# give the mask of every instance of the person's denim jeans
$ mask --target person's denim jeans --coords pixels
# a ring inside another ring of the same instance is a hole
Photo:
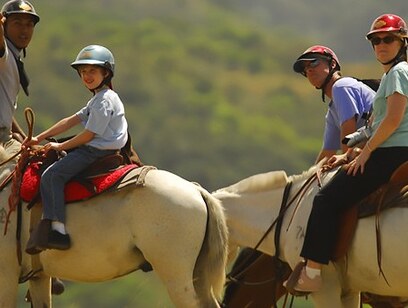
[[[65,223],[65,211],[64,188],[67,182],[82,171],[99,158],[115,153],[117,150],[102,150],[88,146],[80,146],[80,147],[70,152],[63,158],[57,161],[47,168],[42,175],[40,185],[41,194],[43,206],[43,218]]]

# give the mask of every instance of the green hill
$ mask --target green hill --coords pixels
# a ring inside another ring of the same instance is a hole
[[[311,166],[320,147],[326,106],[321,102],[320,92],[312,88],[304,78],[291,72],[293,61],[308,46],[317,43],[326,44],[339,51],[344,74],[362,77],[377,77],[381,74],[368,44],[358,48],[372,19],[381,13],[397,9],[408,16],[406,0],[390,0],[368,5],[368,0],[357,2],[312,0],[308,6],[305,1],[255,0],[248,1],[162,0],[151,1],[67,0],[32,1],[41,17],[32,42],[27,51],[26,65],[31,81],[29,99],[21,93],[17,117],[24,128],[23,109],[29,105],[36,113],[35,133],[39,132],[61,118],[72,114],[84,105],[91,95],[84,87],[70,64],[85,45],[102,44],[113,51],[116,61],[116,72],[113,84],[124,102],[134,145],[145,164],[154,165],[200,183],[210,191],[230,184],[255,173],[284,169],[288,174],[299,173]],[[73,284],[61,299],[56,299],[57,307],[85,307],[89,306],[110,307],[148,307],[134,302],[140,297],[134,289],[143,288],[145,275],[138,273],[117,282],[96,285],[104,290],[96,297],[91,289],[98,287]],[[163,307],[165,299],[153,296],[154,307]],[[137,285],[129,284],[134,280]]]

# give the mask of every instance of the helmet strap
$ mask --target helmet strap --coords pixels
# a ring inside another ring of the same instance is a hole
[[[322,84],[318,87],[315,88],[317,89],[321,89],[321,91],[322,101],[325,102],[325,88],[330,81],[333,75],[336,70],[337,65],[334,67],[332,67],[332,63],[333,59],[332,57],[328,59],[329,65],[330,65],[330,69],[328,74]]]
[[[112,76],[110,72],[107,77],[105,77],[101,83],[95,88],[94,89],[90,89],[91,92],[95,94],[97,90],[98,90],[104,86],[107,85],[111,90],[112,88],[112,84],[111,82]]]
[[[394,64],[391,66],[394,66],[400,62],[405,61],[404,54],[406,54],[406,44],[399,49],[399,50],[397,54],[394,58],[389,61],[385,62],[380,62],[381,64],[385,65]]]

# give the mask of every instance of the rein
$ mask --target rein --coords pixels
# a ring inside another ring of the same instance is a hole
[[[320,169],[306,180],[302,186],[289,201],[289,197],[293,182],[289,181],[285,187],[279,212],[278,216],[272,223],[254,247],[254,251],[244,260],[241,263],[236,269],[234,273],[232,271],[227,275],[227,279],[231,282],[238,283],[242,285],[254,286],[274,282],[275,284],[275,291],[280,281],[281,283],[281,264],[279,264],[280,246],[279,242],[283,220],[283,218],[287,210],[298,197],[302,198],[304,194],[313,182],[317,179],[320,187],[321,185],[320,176],[321,172]],[[247,282],[239,279],[240,277],[256,263],[257,259],[246,266],[249,260],[255,255],[256,251],[275,226],[276,226],[274,241],[276,251],[274,257],[274,265],[277,270],[278,276],[264,281],[256,282]],[[274,306],[276,307],[276,298],[273,299]],[[287,296],[286,294],[285,305],[286,305]],[[292,307],[293,299],[292,297],[291,305]],[[300,205],[298,201],[297,206]],[[275,293],[272,294],[275,297]]]
[[[25,115],[29,131],[29,133],[28,138],[31,139],[32,137],[33,128],[34,124],[34,114],[31,108],[26,108],[25,111]],[[12,178],[15,172],[15,170],[13,170],[2,182],[0,185],[0,191],[2,191],[7,185]],[[5,165],[6,164],[11,161],[23,152],[23,149],[20,149],[17,153],[8,158],[4,161],[0,163],[0,167]]]
[[[6,178],[0,185],[0,191],[4,189],[12,179],[12,183],[11,192],[8,199],[9,205],[9,210],[7,214],[6,219],[4,230],[4,235],[6,235],[8,226],[10,219],[11,213],[17,209],[17,225],[16,229],[17,253],[17,258],[20,266],[22,261],[21,238],[22,214],[22,205],[21,200],[19,194],[19,189],[23,172],[24,169],[28,162],[30,155],[29,151],[21,148],[18,152],[5,160],[4,162],[0,163],[0,167],[11,161],[19,155],[21,154],[13,171]],[[32,137],[33,128],[34,124],[34,114],[31,108],[25,108],[25,116],[28,127],[29,133],[27,138],[30,140]]]

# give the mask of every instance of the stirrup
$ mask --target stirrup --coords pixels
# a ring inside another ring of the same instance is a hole
[[[298,291],[294,289],[298,282],[302,269],[306,266],[306,262],[304,261],[300,261],[295,267],[293,271],[287,280],[283,284],[286,289],[287,289],[289,293],[295,296],[306,296],[310,294],[312,292],[304,292]]]

